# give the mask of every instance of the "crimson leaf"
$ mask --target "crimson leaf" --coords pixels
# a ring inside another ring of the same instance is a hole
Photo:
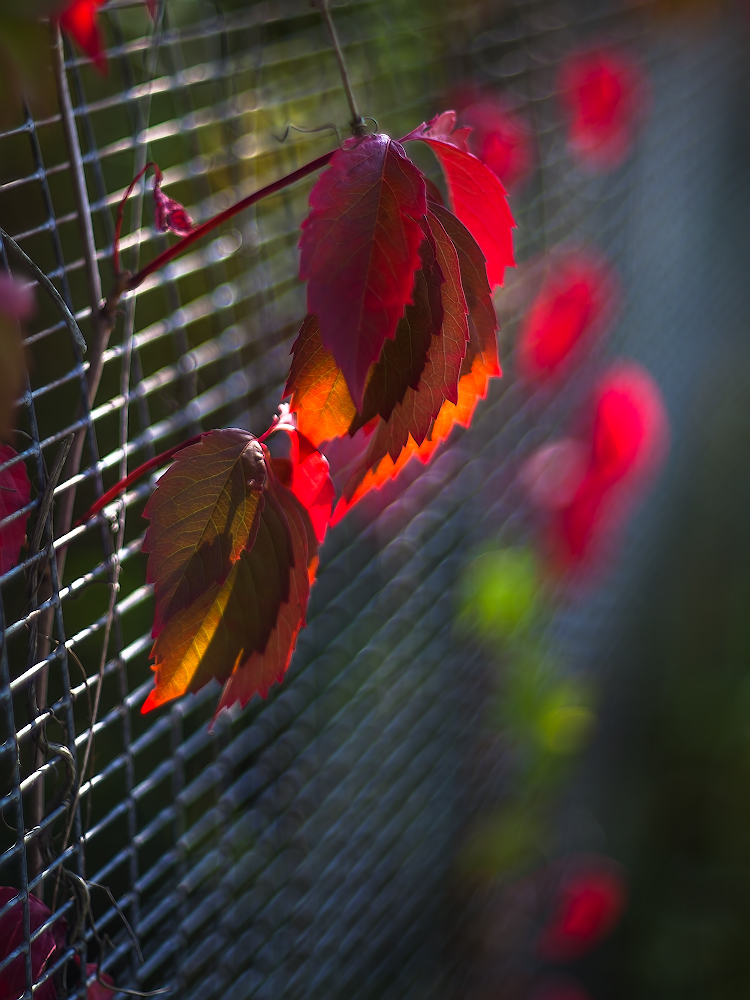
[[[506,192],[496,175],[466,148],[467,129],[454,130],[456,113],[448,111],[423,124],[404,138],[403,142],[417,140],[424,142],[432,148],[444,171],[454,212],[468,229],[479,245],[486,259],[487,275],[491,286],[503,285],[506,266],[515,266],[511,231],[515,224],[508,205]]]
[[[412,296],[414,273],[420,266],[419,247],[424,236],[419,223],[427,208],[423,176],[406,155],[401,144],[382,134],[347,140],[343,148],[336,152],[310,194],[311,213],[302,224],[300,278],[308,281],[308,312],[317,316],[323,345],[332,355],[345,377],[354,404],[361,408],[367,376],[372,364],[379,359],[385,340],[394,337],[397,324]]]

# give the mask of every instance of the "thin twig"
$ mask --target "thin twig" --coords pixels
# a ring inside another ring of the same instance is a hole
[[[79,326],[75,318],[57,289],[49,278],[6,231],[0,228],[0,237],[5,245],[9,248],[24,265],[30,269],[40,284],[48,294],[61,313],[72,335],[83,353],[87,352],[88,347]]]
[[[337,61],[342,82],[352,117],[350,124],[353,136],[364,136],[366,132],[366,126],[356,101],[338,34],[330,10],[330,0],[312,0],[312,5],[319,10],[325,24]]]

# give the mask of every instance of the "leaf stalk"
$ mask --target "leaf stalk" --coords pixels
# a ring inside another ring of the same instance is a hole
[[[312,0],[312,3],[320,12],[327,30],[337,61],[342,82],[352,117],[350,124],[354,136],[361,137],[365,135],[367,131],[366,123],[361,114],[354,93],[337,31],[330,9],[330,0]]]

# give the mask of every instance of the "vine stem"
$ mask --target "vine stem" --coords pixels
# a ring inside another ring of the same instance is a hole
[[[354,93],[337,31],[330,9],[330,0],[312,0],[312,5],[319,10],[324,22],[336,57],[342,82],[352,117],[350,124],[353,136],[362,136],[366,134],[366,124],[360,112]]]
[[[327,165],[337,150],[332,150],[289,174],[246,197],[197,227],[142,268],[134,275],[128,277],[122,282],[123,288],[116,287],[103,311],[111,310],[116,306],[123,291],[136,289],[148,277],[182,254],[187,248],[223,223],[259,201],[281,190]]]

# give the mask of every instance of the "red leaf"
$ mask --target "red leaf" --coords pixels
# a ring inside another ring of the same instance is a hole
[[[56,950],[65,946],[66,924],[64,918],[59,918],[52,926],[41,933],[31,944],[32,981],[37,982],[49,966]],[[7,956],[25,941],[22,901],[20,897],[0,918],[0,961]],[[0,1000],[16,1000],[24,994],[26,987],[25,955],[21,954],[0,971]],[[30,893],[29,897],[30,929],[32,933],[51,917],[51,912],[40,899]],[[56,1000],[57,991],[51,977],[33,995],[40,1000]],[[0,887],[0,910],[10,903],[19,894],[13,887]]]
[[[327,460],[305,435],[299,431],[283,426],[281,428],[289,433],[291,441],[290,482],[285,483],[309,513],[318,543],[322,544],[329,523],[335,494],[329,471],[329,464]]]
[[[423,176],[407,157],[401,145],[383,134],[357,139],[348,139],[343,149],[337,151],[310,194],[311,213],[302,224],[300,278],[308,281],[308,312],[317,316],[323,346],[331,353],[344,376],[355,405],[361,407],[369,368],[380,356],[385,341],[395,335],[397,324],[411,298],[415,271],[421,266],[418,249],[423,237],[419,222],[427,209]]]
[[[443,272],[436,256],[435,240],[425,222],[428,235],[420,245],[421,268],[415,272],[415,278],[412,304],[407,306],[404,315],[399,321],[394,339],[385,343],[380,358],[371,369],[364,395],[362,410],[352,421],[349,431],[351,435],[377,415],[388,421],[397,404],[402,402],[409,389],[417,390],[428,360],[428,354],[434,336],[440,336],[443,327],[444,313],[441,288],[444,281]]]
[[[507,191],[511,191],[522,183],[529,175],[533,160],[531,133],[506,105],[502,99],[495,97],[482,99],[471,104],[460,112],[460,120],[471,128],[468,143],[469,148],[498,178]]]
[[[332,354],[323,347],[317,317],[309,314],[305,319],[295,342],[292,347],[293,359],[283,396],[290,397],[290,409],[295,412],[300,430],[316,445],[346,434],[357,413],[347,387],[346,381]]]
[[[569,861],[553,901],[551,918],[539,941],[539,953],[546,961],[573,961],[590,951],[610,932],[620,918],[625,907],[627,892],[621,867],[605,857],[586,856]]]
[[[243,708],[256,691],[265,699],[272,684],[281,681],[289,665],[299,631],[306,623],[306,613],[310,587],[314,579],[314,571],[317,564],[317,547],[306,526],[303,507],[294,495],[278,482],[270,471],[268,489],[278,500],[288,519],[293,555],[287,595],[280,605],[275,625],[262,648],[256,648],[244,662],[237,662],[223,689],[214,717],[224,708],[228,708],[238,700]]]
[[[30,500],[30,484],[25,464],[21,461],[0,471],[0,522],[27,505]],[[27,513],[0,527],[0,575],[8,572],[17,562],[26,535]],[[18,453],[8,445],[0,444],[0,463],[5,463],[16,457]]]
[[[61,27],[92,60],[100,73],[107,74],[107,59],[104,49],[102,35],[97,21],[98,9],[104,6],[106,0],[68,0],[54,5],[65,8],[57,15]],[[154,20],[156,15],[156,0],[146,0],[151,18]]]
[[[164,194],[161,188],[161,176],[160,172],[155,176],[153,189],[154,203],[154,227],[159,232],[165,232],[170,231],[180,236],[186,236],[193,231],[194,225],[192,220],[185,209],[179,202]]]
[[[487,345],[482,350],[476,342],[474,331],[465,362],[470,362],[468,371],[460,377],[458,387],[458,400],[455,405],[446,399],[425,440],[419,445],[410,437],[395,463],[388,454],[373,467],[360,457],[350,462],[347,472],[346,485],[333,513],[331,525],[337,524],[351,508],[373,489],[378,489],[397,476],[413,458],[425,465],[431,460],[440,444],[448,438],[455,426],[469,428],[478,401],[486,396],[489,380],[499,372],[496,346],[493,353]],[[336,441],[326,447],[326,453],[333,466],[333,456],[339,449],[340,443]],[[367,447],[366,427],[360,432],[359,451]],[[338,471],[334,468],[333,474],[336,481]]]
[[[150,554],[147,569],[147,581],[154,584],[156,606],[152,634],[156,639],[167,620],[194,602],[214,583],[223,583],[241,553],[252,541],[258,529],[258,517],[263,505],[262,494],[266,472],[261,446],[243,430],[229,429],[205,433],[199,442],[181,450],[167,473],[161,478],[143,513],[151,522],[144,537],[143,551]]]
[[[645,86],[642,74],[636,65],[619,52],[596,50],[570,57],[561,70],[560,87],[569,116],[569,139],[571,150],[585,164],[594,168],[611,169],[619,165],[628,153],[633,140],[636,125],[644,100]]]
[[[466,148],[467,129],[452,130],[455,124],[455,112],[447,111],[410,133],[403,141],[421,140],[433,149],[445,174],[454,213],[463,222],[478,244],[486,258],[487,274],[491,286],[502,285],[506,267],[515,266],[511,231],[515,224],[508,204],[505,190],[495,174]]]
[[[553,487],[549,503],[545,503],[546,489],[532,485],[532,494],[542,498],[541,506],[553,511],[549,526],[549,542],[553,566],[561,572],[587,564],[602,551],[605,543],[611,544],[637,499],[641,496],[658,470],[666,454],[669,434],[667,414],[657,385],[646,371],[633,364],[621,364],[611,370],[599,382],[590,405],[592,416],[589,437],[581,443],[589,458],[581,463],[581,451],[569,442],[559,455],[551,454],[552,478],[565,483],[556,495]],[[524,476],[533,484],[533,462],[546,474],[538,453],[527,465]],[[554,470],[557,460],[562,467]]]
[[[152,519],[144,545],[150,547],[149,578],[154,580],[157,605],[152,653],[157,684],[141,708],[145,712],[215,679],[226,684],[217,711],[238,700],[244,705],[254,692],[265,697],[271,684],[284,677],[299,629],[304,625],[309,591],[317,562],[318,534],[322,535],[330,514],[332,493],[325,460],[294,430],[292,439],[291,488],[281,485],[265,446],[246,431],[232,429],[204,434],[201,441],[179,452],[173,465],[161,478],[145,513]]]
[[[107,62],[104,50],[102,37],[97,21],[97,11],[104,4],[105,0],[75,0],[61,13],[59,18],[61,27],[93,61],[100,73],[105,74],[107,70]]]
[[[458,381],[469,338],[468,312],[462,284],[458,255],[454,245],[436,215],[428,211],[427,221],[436,249],[436,260],[445,280],[441,287],[444,316],[442,327],[432,338],[425,367],[416,389],[408,388],[401,403],[395,406],[389,420],[381,420],[372,437],[365,459],[368,468],[373,468],[387,453],[395,463],[411,437],[418,446],[422,445],[445,400],[453,404],[458,403]]]
[[[114,981],[107,973],[98,973],[98,966],[94,963],[87,963],[86,968],[86,978],[95,977],[89,984],[87,988],[87,1000],[111,1000],[111,993],[116,989]]]
[[[518,343],[519,371],[527,381],[544,381],[565,371],[584,345],[590,343],[612,319],[617,295],[614,275],[604,261],[595,257],[590,253],[573,253],[557,264],[539,292],[523,324]]]

